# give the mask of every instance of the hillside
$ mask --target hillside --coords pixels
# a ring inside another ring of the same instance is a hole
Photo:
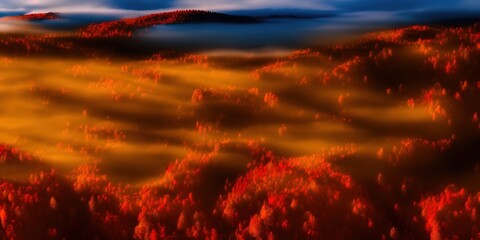
[[[144,16],[113,21],[95,24],[92,24],[80,30],[80,36],[88,38],[97,37],[126,37],[131,36],[134,30],[158,25],[169,24],[194,23],[204,23],[208,22],[213,23],[256,23],[260,22],[260,19],[251,17],[230,15],[208,11],[194,10],[179,10],[181,11],[176,11],[152,14]]]
[[[50,20],[59,19],[59,13],[49,12],[47,13],[34,13],[22,15],[14,16],[9,16],[0,18],[0,21],[33,21],[46,20]]]
[[[477,211],[480,207],[480,120],[480,23],[463,27],[414,26],[371,33],[356,41],[317,49],[303,49],[279,56],[181,54],[169,51],[142,53],[109,46],[116,39],[108,36],[128,36],[134,29],[160,24],[208,21],[225,18],[233,21],[231,16],[199,11],[180,11],[90,26],[93,39],[52,35],[5,35],[0,38],[1,101],[0,152],[0,239],[136,239],[478,239],[480,228]],[[136,43],[134,38],[120,38],[127,46]],[[119,51],[132,52],[129,57],[114,57]]]

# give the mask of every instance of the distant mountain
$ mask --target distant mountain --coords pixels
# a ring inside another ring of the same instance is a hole
[[[34,13],[21,15],[13,16],[8,16],[0,18],[0,21],[32,21],[47,20],[51,20],[58,19],[60,18],[58,13],[53,12],[50,12],[46,13]]]
[[[257,23],[261,22],[261,18],[234,15],[198,10],[180,10],[169,12],[159,13],[133,18],[124,19],[100,23],[90,25],[80,30],[80,36],[85,38],[106,37],[128,37],[132,35],[132,31],[137,29],[149,27],[157,25],[191,23],[213,23],[217,22],[220,23]]]

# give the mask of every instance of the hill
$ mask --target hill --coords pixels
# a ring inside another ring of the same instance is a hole
[[[21,15],[13,16],[9,16],[0,18],[0,21],[33,21],[46,20],[50,20],[59,19],[59,14],[54,12],[49,12],[47,13],[34,13]]]
[[[477,211],[480,207],[480,120],[480,23],[462,27],[419,25],[371,33],[358,40],[322,48],[297,50],[288,55],[213,54],[202,55],[149,50],[138,38],[83,38],[58,34],[0,34],[1,114],[3,123],[0,128],[0,239],[124,239],[478,239],[480,228]],[[134,29],[141,24],[122,22],[114,29]]]
[[[133,18],[131,18],[95,24],[92,24],[80,30],[80,36],[85,38],[100,37],[128,37],[132,35],[132,31],[137,29],[149,27],[157,25],[170,24],[193,23],[204,23],[208,22],[212,23],[216,22],[221,23],[256,23],[260,22],[260,19],[251,17],[231,15],[208,11],[196,10],[181,10],[169,12],[159,13]]]

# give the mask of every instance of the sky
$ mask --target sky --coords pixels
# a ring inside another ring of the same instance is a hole
[[[357,11],[398,11],[421,10],[429,9],[436,10],[480,10],[480,0],[301,0],[303,1],[295,0],[0,0],[0,11],[42,11],[51,10],[89,12],[89,11],[98,12],[112,10],[114,9],[128,11],[149,10],[185,9],[230,10],[260,9],[267,8],[283,8],[318,9],[322,10]]]

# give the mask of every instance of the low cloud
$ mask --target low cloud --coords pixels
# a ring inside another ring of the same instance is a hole
[[[329,4],[329,1],[309,0],[300,1],[294,0],[274,0],[276,1],[268,0],[206,0],[202,1],[194,0],[177,0],[176,6],[180,8],[198,8],[202,9],[223,10],[238,10],[251,9],[274,8],[288,8],[311,9],[334,9],[333,5]]]

